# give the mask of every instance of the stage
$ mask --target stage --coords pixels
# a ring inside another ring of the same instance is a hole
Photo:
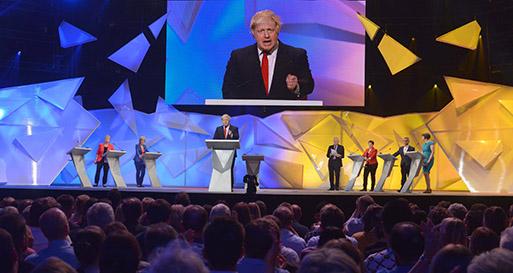
[[[331,191],[311,189],[294,190],[290,189],[262,189],[253,196],[249,196],[240,188],[231,193],[220,193],[208,192],[208,188],[178,187],[168,187],[156,188],[146,187],[140,188],[134,187],[118,188],[122,197],[135,197],[142,198],[146,197],[157,198],[162,198],[172,202],[176,194],[180,192],[187,192],[190,196],[192,203],[201,205],[208,204],[213,204],[220,200],[222,200],[231,205],[241,201],[249,202],[259,200],[265,201],[270,212],[282,202],[287,202],[300,205],[303,209],[303,219],[306,223],[310,223],[318,205],[324,203],[333,203],[340,207],[348,218],[354,209],[356,199],[365,194],[370,194],[381,206],[391,199],[404,198],[419,205],[423,209],[427,210],[440,201],[445,201],[462,203],[469,208],[472,204],[481,203],[500,206],[507,210],[513,202],[512,194],[480,193],[445,191],[435,191],[430,194],[425,194],[420,191],[415,191],[411,193],[399,193],[395,191],[376,192],[344,191]],[[0,186],[0,197],[13,196],[19,199],[27,198],[32,199],[45,196],[52,196],[56,197],[62,194],[70,194],[74,196],[85,194],[98,198],[107,198],[113,187],[84,188],[77,186],[5,186]]]

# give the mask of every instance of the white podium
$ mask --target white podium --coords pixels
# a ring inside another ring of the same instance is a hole
[[[126,188],[126,184],[122,175],[121,174],[119,158],[125,154],[126,154],[126,151],[115,150],[111,150],[106,153],[107,160],[109,165],[110,171],[113,177],[115,183],[117,187],[122,188]]]
[[[384,162],[381,175],[375,188],[374,187],[374,192],[383,192],[383,188],[387,178],[390,176],[393,167],[396,159],[393,155],[389,154],[379,154],[378,157],[382,158]]]
[[[348,183],[345,188],[345,191],[352,191],[356,180],[360,174],[361,171],[363,167],[364,161],[364,157],[360,155],[356,154],[352,154],[347,157],[353,160],[353,165],[350,180],[349,178]]]
[[[82,187],[92,187],[91,181],[87,175],[84,156],[93,149],[89,148],[83,147],[74,147],[67,153],[70,155],[73,162],[78,175],[79,179],[81,183]]]
[[[410,152],[406,152],[406,156],[410,157],[411,159],[411,163],[408,178],[400,191],[402,193],[410,193],[412,190],[412,186],[414,178],[418,176],[420,172],[422,165],[423,158],[423,154],[417,151],[412,151]]]
[[[156,152],[145,152],[142,158],[144,160],[148,174],[152,187],[156,188],[161,187],[161,184],[157,174],[156,165],[156,160],[163,154]]]
[[[236,149],[240,148],[239,140],[213,139],[208,139],[204,141],[206,142],[207,148],[212,149],[212,164],[213,168],[210,182],[209,187],[209,192],[232,192],[231,180],[232,182],[232,175],[231,170]]]

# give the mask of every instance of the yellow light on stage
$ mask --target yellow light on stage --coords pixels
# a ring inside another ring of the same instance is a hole
[[[378,49],[383,57],[392,75],[394,75],[414,64],[420,61],[421,59],[408,49],[390,36],[385,34],[378,46]]]
[[[436,83],[435,83],[433,87],[435,89],[439,88],[438,87]]]
[[[472,50],[476,50],[478,43],[478,38],[480,38],[481,27],[476,20],[471,22],[453,30],[442,35],[436,38],[436,41],[445,43],[464,48]]]
[[[372,85],[370,83],[368,86],[368,89],[372,89]]]
[[[366,32],[372,41],[380,28],[379,26],[364,16],[358,13],[357,14],[358,20],[360,21]]]

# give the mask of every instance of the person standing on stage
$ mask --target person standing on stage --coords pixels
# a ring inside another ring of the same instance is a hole
[[[403,140],[404,146],[401,146],[398,150],[398,151],[393,154],[394,157],[401,156],[401,161],[400,165],[401,169],[401,187],[400,191],[404,185],[407,179],[409,172],[411,164],[411,158],[405,154],[407,153],[405,152],[410,152],[415,151],[415,148],[409,145],[409,138],[404,136]]]
[[[227,114],[223,114],[221,118],[222,122],[222,125],[216,128],[214,135],[214,139],[228,139],[237,140],[239,139],[239,135],[238,128],[230,124],[231,117]],[[234,181],[234,177],[233,174],[235,159],[237,156],[236,150],[235,152],[232,163],[231,174],[232,179],[231,184],[233,190]]]
[[[106,135],[103,143],[100,143],[97,150],[96,155],[95,164],[97,165],[95,177],[94,186],[98,186],[100,175],[100,173],[103,167],[103,174],[102,185],[105,187],[107,183],[107,179],[108,175],[109,167],[106,155],[107,151],[114,150],[114,146],[110,143],[110,136]]]
[[[148,150],[145,144],[145,138],[146,137],[142,136],[139,139],[139,143],[135,145],[135,154],[133,159],[135,164],[136,170],[136,179],[137,187],[143,187],[143,183],[145,172],[146,167],[145,164],[143,157],[146,152],[148,152]]]
[[[251,19],[250,29],[256,43],[252,45],[232,51],[230,58],[226,67],[222,89],[223,99],[274,99],[291,100],[306,99],[307,95],[313,92],[314,82],[308,62],[307,52],[303,49],[287,45],[278,39],[281,26],[281,19],[271,10],[258,11]]]
[[[369,139],[368,143],[368,147],[364,152],[362,156],[363,156],[365,161],[364,170],[364,176],[363,181],[364,179],[363,189],[360,191],[367,191],[367,185],[369,173],[371,176],[371,191],[373,191],[375,186],[376,174],[376,172],[378,165],[377,157],[378,151],[374,146],[374,141]]]
[[[423,193],[430,193],[432,192],[430,184],[431,184],[430,175],[430,171],[432,168],[434,164],[434,142],[430,140],[431,136],[427,133],[426,133],[422,135],[422,139],[424,142],[422,146],[423,159],[423,163],[422,167],[424,176],[426,183],[426,189]]]
[[[341,168],[343,166],[342,161],[344,154],[344,147],[339,144],[339,138],[334,136],[333,140],[333,144],[328,147],[327,155],[326,155],[329,159],[328,164],[329,174],[330,186],[329,190],[331,191],[335,190],[339,191],[339,184]]]

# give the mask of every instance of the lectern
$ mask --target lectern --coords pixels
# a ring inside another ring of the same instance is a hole
[[[411,189],[413,182],[414,178],[418,176],[421,168],[422,166],[423,158],[423,154],[419,152],[415,151],[409,151],[411,152],[406,152],[406,154],[405,155],[411,158],[411,163],[408,178],[400,191],[401,193],[405,193],[407,192],[409,193],[413,190]]]
[[[120,164],[120,160],[119,162],[120,157],[124,155],[126,151],[115,150],[111,150],[106,153],[107,160],[109,165],[110,171],[113,177],[115,183],[117,187],[122,188],[126,188],[126,184],[122,175],[121,176]]]
[[[161,187],[161,184],[157,174],[156,165],[156,160],[163,154],[156,152],[147,152],[143,154],[143,159],[145,163],[148,173],[152,187]]]
[[[259,181],[258,177],[260,166],[260,162],[265,160],[263,155],[248,155],[246,154],[242,156],[242,160],[246,162],[246,165],[247,175],[255,176],[257,179],[257,181]]]
[[[209,192],[232,192],[231,180],[232,182],[232,175],[231,170],[236,149],[240,148],[239,140],[213,139],[208,139],[204,141],[206,142],[207,148],[212,149],[212,164],[213,168],[210,182],[209,187]]]
[[[89,148],[83,147],[73,147],[68,153],[71,157],[78,175],[79,179],[81,183],[82,187],[92,187],[91,181],[87,175],[84,156],[93,149]]]
[[[383,188],[386,180],[390,175],[396,159],[393,155],[389,154],[379,154],[378,157],[382,158],[384,162],[380,179],[379,179],[377,184],[375,188],[374,187],[374,192],[383,192]]]
[[[362,170],[364,161],[364,157],[360,155],[356,154],[352,154],[347,157],[349,158],[353,161],[353,165],[352,169],[351,176],[346,187],[345,186],[345,191],[352,191],[356,180],[360,174],[361,170]]]

